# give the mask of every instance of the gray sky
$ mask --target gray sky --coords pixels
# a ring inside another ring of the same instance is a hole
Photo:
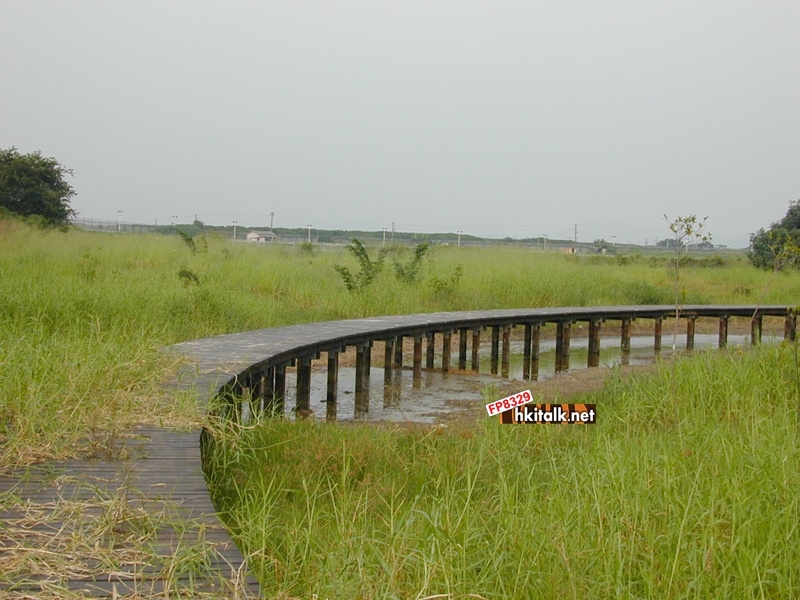
[[[75,172],[73,206],[85,217],[141,222],[200,219],[211,224],[265,225],[274,211],[275,226],[381,230],[395,222],[398,231],[456,231],[483,236],[570,238],[577,223],[578,239],[644,243],[669,235],[663,214],[707,216],[714,242],[745,247],[750,233],[784,216],[789,201],[800,197],[800,1],[678,0],[430,1],[263,1],[259,2],[2,0],[0,23],[0,147],[53,156]]]

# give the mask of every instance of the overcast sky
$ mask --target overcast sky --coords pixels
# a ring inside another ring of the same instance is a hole
[[[273,211],[275,226],[380,230],[395,223],[397,231],[456,232],[485,236],[572,238],[576,223],[579,241],[653,242],[670,234],[663,216],[704,215],[716,243],[745,247],[750,233],[784,216],[789,201],[800,199],[800,1],[736,0],[373,1],[77,1],[1,0],[0,16],[0,147],[52,156],[74,171],[74,207],[84,216],[142,223],[202,220],[212,224],[268,225]]]

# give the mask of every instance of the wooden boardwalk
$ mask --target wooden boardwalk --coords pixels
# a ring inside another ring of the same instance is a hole
[[[245,598],[259,596],[259,585],[247,571],[244,559],[221,524],[210,501],[201,463],[200,430],[182,431],[143,426],[118,442],[112,460],[70,460],[0,477],[0,595],[23,598],[63,597],[65,591],[88,597],[140,596]],[[504,328],[504,361],[507,354],[507,333],[510,326],[525,325],[527,335],[542,323],[558,323],[569,352],[569,323],[584,320],[595,326],[607,319],[654,319],[658,323],[676,309],[666,306],[523,309],[407,315],[306,324],[232,334],[181,343],[169,349],[193,359],[195,366],[178,384],[181,389],[194,389],[203,405],[223,388],[254,394],[257,378],[264,384],[268,375],[270,391],[282,377],[282,369],[296,361],[308,372],[308,361],[326,351],[329,356],[329,375],[336,372],[336,355],[349,345],[368,349],[375,340],[387,341],[386,370],[398,366],[389,356],[389,347],[406,337],[414,337],[414,369],[420,365],[422,337],[432,341],[437,333],[444,334],[449,355],[450,333],[462,332],[460,355],[466,355],[467,330],[478,334],[481,328],[493,327],[493,351],[496,355],[498,328]],[[794,311],[787,306],[682,306],[682,318],[689,319],[693,333],[693,319],[706,316],[720,319],[720,337],[729,316],[753,316],[756,310],[759,336],[762,316],[785,316],[787,337],[794,338]],[[471,341],[476,354],[477,335]],[[305,384],[298,375],[298,390]]]
[[[0,478],[0,596],[12,598],[63,597],[69,593],[80,597],[161,597],[256,598],[259,594],[259,584],[246,568],[245,561],[218,518],[208,493],[201,462],[200,429],[181,431],[145,425],[116,441],[111,460],[83,459],[44,464]],[[199,389],[210,390],[208,378],[187,378],[180,387],[200,385]]]
[[[234,598],[257,597],[258,583],[242,569],[243,558],[217,517],[209,496],[201,466],[199,431],[179,431],[144,426],[122,441],[116,451],[124,457],[113,460],[71,460],[30,469],[25,473],[0,478],[0,564],[7,577],[16,557],[34,568],[2,586],[9,597],[37,597],[50,591],[57,597],[63,589],[88,597],[113,597],[117,595],[161,596],[180,595]]]

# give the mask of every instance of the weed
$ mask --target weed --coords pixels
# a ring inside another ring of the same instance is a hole
[[[338,264],[333,267],[341,277],[347,289],[351,292],[363,289],[372,283],[382,269],[387,250],[383,247],[379,252],[375,260],[371,260],[367,250],[359,240],[353,239],[346,249],[359,263],[360,271],[354,276],[348,268]]]
[[[200,285],[200,280],[197,274],[190,270],[183,267],[178,273],[179,278],[185,286],[192,284],[196,285]]]
[[[418,273],[424,257],[430,248],[430,246],[426,241],[417,245],[414,250],[411,260],[405,264],[403,264],[396,260],[394,262],[395,272],[398,279],[406,283],[411,284],[415,283],[418,277]]]

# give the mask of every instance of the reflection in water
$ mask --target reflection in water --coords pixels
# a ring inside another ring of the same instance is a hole
[[[363,391],[355,392],[355,368],[339,367],[338,404],[326,403],[327,385],[327,373],[324,368],[312,371],[310,407],[318,419],[338,420],[401,421],[432,422],[466,405],[482,406],[484,402],[481,391],[485,385],[502,383],[502,378],[490,375],[490,342],[481,345],[480,374],[466,373],[442,373],[439,369],[423,370],[419,378],[414,378],[410,366],[394,370],[386,377],[383,367],[372,366]],[[638,365],[650,363],[655,359],[652,336],[631,336],[630,353],[627,357],[621,356],[619,337],[601,338],[600,368],[623,364]],[[555,376],[555,340],[543,340],[540,345],[539,380]],[[574,336],[570,344],[570,370],[586,369],[588,357],[588,338]],[[520,381],[521,389],[530,384],[522,380],[523,342],[511,341],[510,348],[509,379]],[[718,340],[717,334],[695,334],[695,350],[716,348]],[[296,375],[287,374],[285,407],[288,413],[295,405]],[[729,335],[728,346],[745,345],[750,338],[741,335]],[[678,338],[677,349],[683,350],[685,342],[685,335]],[[441,357],[438,351],[434,364],[441,365]]]

